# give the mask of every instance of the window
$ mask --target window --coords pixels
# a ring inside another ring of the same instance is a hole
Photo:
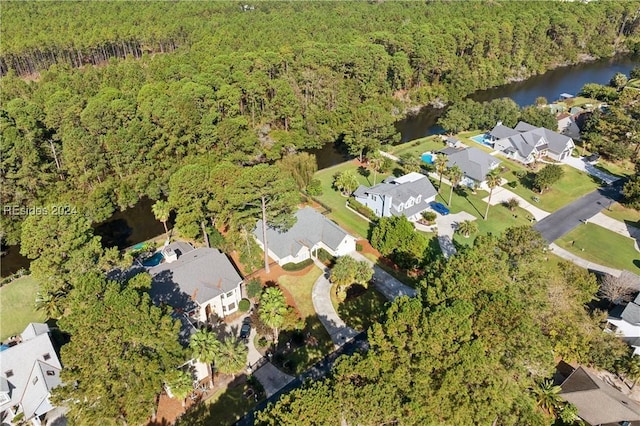
[[[37,376],[33,378],[32,383],[34,385],[38,382],[38,378]]]
[[[418,195],[416,199],[416,204],[422,203],[421,202],[421,195]]]
[[[236,307],[235,303],[231,303],[233,304],[228,305],[228,309],[227,310],[231,311],[235,310]]]
[[[53,370],[47,370],[46,372],[47,376],[55,376],[55,371]]]
[[[14,374],[12,370],[9,370],[5,372],[6,377],[8,378],[13,376]]]
[[[51,357],[49,353],[47,353],[43,355],[43,358],[45,361],[50,359]]]
[[[233,297],[234,293],[232,290],[230,293],[229,291],[226,295],[226,297]]]
[[[403,206],[402,202],[401,204],[399,204],[397,208],[398,212],[401,212],[402,211],[404,206]]]

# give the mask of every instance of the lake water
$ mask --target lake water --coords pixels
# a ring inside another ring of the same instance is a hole
[[[590,82],[606,84],[617,71],[627,74],[636,66],[640,65],[640,57],[619,56],[613,58],[559,68],[526,80],[476,92],[468,97],[477,101],[486,101],[497,98],[510,97],[521,106],[532,105],[537,97],[544,96],[550,101],[557,99],[562,92],[577,94],[583,85]],[[107,222],[96,226],[96,234],[101,235],[105,245],[123,248],[152,238],[165,231],[162,224],[156,220],[151,211],[152,200],[143,199],[134,207],[123,212],[117,212]],[[416,114],[399,121],[395,126],[401,134],[402,142],[439,133],[443,130],[436,125],[437,119],[447,110],[430,107],[424,107]],[[330,143],[318,149],[308,151],[316,155],[319,169],[330,167],[344,161],[347,157],[343,146],[338,143]],[[0,262],[1,276],[5,276],[15,272],[19,269],[28,267],[30,261],[19,254],[19,246],[11,246],[6,248],[7,253]]]

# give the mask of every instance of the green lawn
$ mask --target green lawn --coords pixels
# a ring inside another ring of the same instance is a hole
[[[329,207],[333,211],[327,216],[336,222],[346,230],[355,235],[367,239],[370,223],[345,207],[347,200],[341,193],[333,188],[334,176],[346,170],[354,170],[360,184],[370,186],[374,184],[374,176],[370,174],[367,178],[358,172],[359,168],[354,161],[349,161],[330,168],[321,170],[315,174],[315,177],[321,181],[323,195],[315,197],[322,203]],[[376,177],[376,183],[380,182],[392,173],[381,174],[380,172]]]
[[[392,146],[388,151],[392,154],[399,157],[405,154],[410,154],[419,158],[424,152],[431,151],[437,151],[445,147],[445,144],[438,135],[435,135],[417,139],[401,144]]]
[[[640,227],[640,211],[635,209],[626,207],[619,203],[613,203],[611,206],[602,210],[602,213],[608,216],[621,221]]]
[[[503,186],[507,189],[519,195],[530,202],[534,196],[540,199],[540,203],[532,203],[537,207],[549,212],[553,212],[559,209],[592,191],[599,187],[598,183],[588,175],[572,167],[565,165],[561,166],[564,172],[563,177],[550,188],[542,194],[535,192],[531,189],[534,173],[527,169],[523,166],[503,159],[502,165],[509,169],[509,172],[503,173],[503,177],[509,181],[514,181],[518,182],[516,187],[512,188],[508,185]],[[519,171],[526,171],[527,175],[522,178],[518,178],[515,173]]]
[[[367,330],[373,323],[378,322],[386,311],[386,298],[371,286],[364,290],[361,286],[355,285],[348,292],[347,300],[342,303],[338,302],[337,298],[333,291],[331,295],[332,303],[339,317],[349,326],[356,330],[361,331]]]
[[[232,425],[242,417],[257,404],[253,397],[247,398],[243,395],[248,386],[246,383],[238,386],[221,390],[215,394],[203,404],[199,404],[192,408],[180,418],[176,425],[180,426],[203,425]]]
[[[38,284],[31,276],[24,276],[0,288],[0,340],[4,340],[13,335],[21,333],[28,324],[32,322],[44,322],[46,319],[43,313],[35,309],[35,302],[38,289]]]
[[[596,263],[618,269],[625,269],[637,274],[640,273],[640,252],[636,251],[633,239],[618,234],[594,224],[588,223],[579,226],[555,242],[559,246],[584,259]]]
[[[286,349],[286,342],[290,340],[296,330],[283,330],[280,334],[278,350],[288,352],[282,357],[274,358],[274,362],[287,373],[294,374],[299,374],[332,350],[333,346],[330,336],[316,315],[312,300],[312,291],[315,281],[323,272],[315,266],[306,274],[302,276],[285,275],[278,279],[279,285],[287,290],[292,296],[304,323],[301,330],[297,330],[305,335],[312,335],[318,344],[314,345],[306,344],[288,351]]]
[[[315,315],[315,311],[313,305],[311,296],[314,283],[322,273],[320,269],[314,266],[308,273],[302,276],[285,275],[278,278],[278,284],[291,293],[294,299],[299,312],[302,318]]]

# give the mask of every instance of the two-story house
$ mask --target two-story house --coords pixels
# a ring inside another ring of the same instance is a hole
[[[621,336],[625,342],[632,346],[634,355],[640,355],[640,294],[633,301],[624,306],[617,306],[609,312],[607,320],[607,330],[615,333]]]
[[[437,192],[427,177],[419,173],[413,172],[399,177],[391,177],[372,187],[359,186],[354,193],[355,200],[368,207],[379,217],[399,216],[403,215],[412,221],[418,220],[421,213],[429,208],[429,203],[435,200]]]
[[[571,137],[540,127],[536,127],[522,121],[513,129],[503,125],[499,122],[488,134],[493,144],[493,148],[508,157],[525,164],[531,163],[542,157],[546,156],[557,161],[561,161],[570,156],[575,146]]]

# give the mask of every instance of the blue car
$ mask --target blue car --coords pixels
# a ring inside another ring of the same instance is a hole
[[[431,209],[440,214],[444,216],[444,215],[448,215],[451,211],[445,206],[441,203],[437,202],[431,202],[430,205]]]

